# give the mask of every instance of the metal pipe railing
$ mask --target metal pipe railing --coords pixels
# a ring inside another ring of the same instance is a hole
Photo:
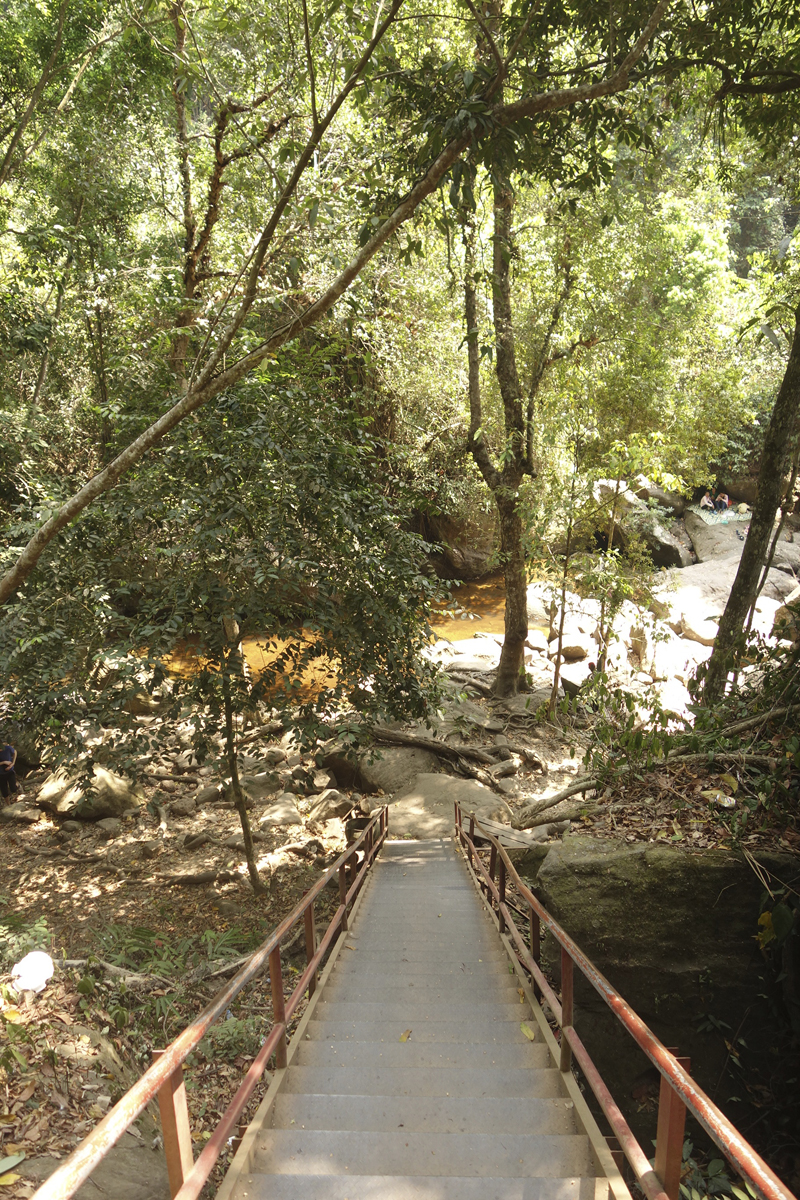
[[[159,1052],[151,1066],[36,1192],[31,1200],[69,1200],[154,1096],[159,1098],[171,1194],[175,1200],[196,1200],[273,1053],[279,1067],[286,1064],[286,1029],[306,990],[313,995],[319,967],[337,935],[346,932],[348,913],[388,832],[388,809],[384,806],[352,845],[336,861],[233,978],[186,1029],[164,1050]],[[196,1162],[192,1163],[191,1140],[182,1065],[216,1020],[226,1012],[233,1000],[269,964],[275,1023],[227,1109]],[[302,918],[305,928],[308,962],[290,997],[284,1001],[279,949],[291,929]],[[314,945],[313,904],[333,877],[338,877],[340,903],[318,947]],[[365,855],[361,867],[356,870],[359,850]],[[351,867],[351,886],[346,886],[347,866]]]
[[[522,882],[507,853],[495,836],[485,830],[473,812],[466,831],[460,804],[455,801],[455,835],[492,909],[496,912],[500,930],[507,933],[516,948],[520,964],[531,974],[535,992],[546,1000],[561,1031],[561,1070],[568,1070],[573,1057],[593,1091],[648,1200],[678,1200],[685,1111],[689,1110],[732,1164],[765,1200],[797,1199],[689,1075],[688,1060],[679,1058],[667,1049]],[[657,1068],[662,1076],[655,1161],[652,1167],[599,1074],[573,1024],[573,966],[577,968],[600,995],[623,1027]],[[562,990],[560,1003],[540,968],[541,925],[545,925],[561,948]],[[510,879],[530,911],[530,950],[518,929],[504,895]],[[491,847],[488,871],[478,854],[474,842],[475,830]]]

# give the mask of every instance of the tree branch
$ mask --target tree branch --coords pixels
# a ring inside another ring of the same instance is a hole
[[[45,66],[35,87],[28,105],[18,123],[0,168],[0,187],[4,184],[10,172],[14,153],[34,113],[53,70],[61,48],[64,24],[69,0],[63,0],[59,12],[55,39],[52,52]]]

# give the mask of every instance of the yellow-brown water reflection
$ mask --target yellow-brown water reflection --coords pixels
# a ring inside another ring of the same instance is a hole
[[[503,575],[499,574],[476,582],[465,583],[452,588],[453,598],[450,607],[454,604],[465,612],[480,616],[480,620],[461,619],[461,617],[436,619],[435,611],[432,615],[431,625],[437,636],[453,641],[471,638],[478,632],[504,634],[504,622],[505,594]]]

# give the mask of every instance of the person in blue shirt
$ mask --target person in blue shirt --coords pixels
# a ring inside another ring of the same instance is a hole
[[[17,783],[15,769],[17,754],[16,750],[9,744],[0,746],[0,797],[5,798],[16,795],[17,789]]]

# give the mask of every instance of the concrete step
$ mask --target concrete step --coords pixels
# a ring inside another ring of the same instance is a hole
[[[424,946],[416,947],[385,949],[378,951],[371,951],[359,941],[354,941],[347,937],[342,954],[342,961],[346,964],[368,958],[370,963],[380,964],[380,969],[391,964],[411,964],[416,963],[422,965],[457,963],[486,964],[504,967],[509,963],[508,955],[500,949],[477,949],[473,946],[464,954],[451,949],[440,952],[434,950],[428,951]]]
[[[513,973],[507,960],[482,961],[477,958],[467,961],[455,958],[444,962],[431,958],[421,961],[385,960],[377,967],[374,958],[357,958],[355,953],[338,960],[334,971],[340,975],[354,978],[361,977],[422,976],[482,978],[502,980],[505,984]]]
[[[523,1020],[534,1022],[527,1003],[520,1003],[518,995],[512,1003],[481,1003],[437,1001],[418,1003],[411,996],[402,1000],[364,1003],[329,999],[320,1002],[313,1013],[316,1019],[341,1021],[364,1020],[370,1022],[404,1020],[410,1016],[419,1024],[423,1022],[449,1020],[456,1022],[474,1020],[518,1023]]]
[[[273,1111],[273,1127],[324,1130],[354,1130],[396,1132],[401,1128],[407,1132],[507,1134],[572,1134],[576,1132],[573,1102],[562,1098],[528,1098],[524,1102],[511,1098],[438,1097],[315,1095],[282,1094],[277,1097]]]
[[[252,1174],[243,1176],[242,1183],[250,1200],[608,1200],[608,1185],[606,1180],[585,1178],[517,1179],[416,1176],[329,1176],[293,1174],[289,1176],[270,1176]]]
[[[301,1041],[293,1061],[302,1066],[329,1066],[344,1069],[364,1067],[443,1068],[451,1067],[490,1070],[494,1068],[541,1068],[550,1066],[550,1053],[544,1044],[531,1043],[519,1044],[475,1045],[453,1042],[415,1043],[413,1036],[406,1042],[335,1042]]]
[[[518,989],[511,984],[495,984],[473,983],[468,980],[460,980],[454,976],[445,980],[435,981],[425,978],[416,982],[412,980],[394,981],[390,989],[382,987],[378,978],[361,983],[338,976],[334,971],[326,987],[326,994],[333,1000],[346,998],[351,1001],[378,1002],[384,997],[390,996],[395,1002],[407,997],[426,1003],[438,1000],[461,1002],[489,1003],[493,1000],[499,1003],[513,1003],[518,997]]]
[[[482,1018],[469,1017],[463,1020],[414,1021],[407,1012],[402,1019],[388,1019],[381,1021],[332,1020],[311,1020],[305,1030],[311,1041],[385,1043],[399,1041],[401,1035],[410,1028],[414,1042],[482,1044],[528,1044],[518,1022],[505,1022]],[[541,1036],[536,1029],[534,1021],[531,1017],[527,1023],[541,1041]]]
[[[254,1172],[267,1174],[370,1175],[385,1173],[391,1175],[464,1175],[475,1178],[494,1177],[568,1177],[589,1173],[591,1153],[586,1135],[447,1134],[428,1133],[292,1130],[273,1129],[261,1131],[256,1140],[252,1162]]]
[[[525,1068],[498,1068],[488,1071],[474,1065],[467,1067],[391,1067],[382,1063],[342,1069],[341,1065],[308,1066],[298,1065],[293,1062],[285,1077],[282,1090],[289,1093],[391,1096],[515,1097],[520,1099],[562,1096],[562,1084],[557,1070],[532,1070]]]

